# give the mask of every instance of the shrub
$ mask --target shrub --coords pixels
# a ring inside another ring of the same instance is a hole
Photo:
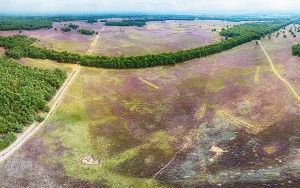
[[[79,31],[81,34],[88,35],[92,35],[96,32],[86,29],[82,29]]]
[[[71,30],[71,28],[69,27],[65,27],[61,29],[63,32],[70,32]]]

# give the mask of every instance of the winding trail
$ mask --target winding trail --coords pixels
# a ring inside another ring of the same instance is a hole
[[[272,72],[283,82],[292,93],[295,97],[297,100],[298,101],[300,102],[300,97],[296,91],[290,83],[284,78],[280,75],[278,71],[275,67],[270,57],[266,51],[264,47],[259,40],[258,42],[260,45],[270,64]]]
[[[76,76],[80,71],[81,67],[79,65],[75,65],[72,72],[58,91],[54,97],[50,102],[52,102],[53,103],[51,108],[49,112],[42,123],[35,122],[33,123],[26,129],[26,131],[19,136],[14,143],[13,143],[8,147],[0,152],[0,163],[4,162],[4,161],[8,158],[17,150],[42,127],[44,126],[44,124],[48,121],[50,117],[56,109],[56,108],[61,101],[65,93],[71,84],[74,80]]]

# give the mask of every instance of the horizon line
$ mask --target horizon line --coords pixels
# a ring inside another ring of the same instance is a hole
[[[59,15],[70,14],[142,14],[163,15],[168,15],[172,14],[179,15],[199,15],[197,16],[206,15],[212,13],[215,15],[221,15],[225,13],[228,15],[232,15],[237,14],[241,15],[250,14],[271,14],[269,13],[278,14],[283,13],[296,14],[300,14],[300,12],[296,10],[194,10],[190,11],[0,11],[0,15],[56,15],[61,14]]]

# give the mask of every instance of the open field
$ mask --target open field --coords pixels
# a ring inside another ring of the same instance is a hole
[[[7,36],[17,34],[26,35],[37,39],[40,40],[36,42],[35,45],[42,47],[53,49],[60,51],[68,51],[80,53],[84,54],[88,49],[90,45],[90,44],[93,40],[93,36],[91,36],[83,35],[77,32],[77,30],[73,30],[69,32],[65,32],[61,31],[62,28],[66,26],[72,22],[67,22],[69,23],[54,23],[52,29],[43,29],[30,31],[26,31],[26,30],[19,33],[19,31],[1,31],[0,34],[2,36]],[[82,23],[81,22],[81,26],[88,29],[90,24]],[[76,23],[78,22],[74,22],[72,23]],[[57,29],[57,31],[54,30]]]
[[[58,63],[54,61],[48,60],[42,60],[27,58],[23,58],[19,60],[18,59],[18,63],[23,64],[21,65],[27,66],[39,68],[44,69],[52,69],[52,70],[56,68],[64,70],[69,75],[71,73],[74,66],[73,64],[68,64]]]
[[[133,55],[139,55],[175,51],[202,46],[221,40],[221,36],[216,32],[212,32],[211,29],[217,29],[218,32],[224,27],[230,26],[243,23],[243,22],[238,23],[222,21],[167,21],[163,23],[159,22],[149,22],[145,27],[118,27],[104,26],[104,24],[100,22],[92,25],[82,22],[72,22],[83,28],[87,28],[100,33],[100,37],[91,54],[98,55],[102,55],[117,56],[124,55],[128,56]],[[62,32],[60,29],[71,22],[62,22],[64,23],[54,23],[53,29],[44,29],[32,31],[22,31],[21,34],[30,36],[39,39],[34,45],[61,51],[66,51],[84,54],[88,51],[90,44],[95,39],[96,35],[90,36],[79,34],[76,29],[69,32]],[[6,36],[15,34],[19,34],[19,31],[1,31],[0,36]]]
[[[276,70],[300,94],[300,57],[291,56],[291,45],[295,42],[299,42],[300,37],[292,38],[289,34],[286,40],[281,35],[277,38],[261,40],[261,46],[251,42],[225,52],[174,66],[150,68],[138,70],[109,70],[84,67],[68,91],[58,109],[44,128],[24,145],[17,153],[0,166],[0,185],[6,187],[18,186],[37,187],[151,187],[214,186],[221,185],[236,186],[251,185],[255,186],[262,185],[271,186],[277,183],[283,186],[296,185],[300,178],[299,147],[300,103],[287,86],[274,72],[267,57],[262,48],[263,46],[273,62]],[[55,67],[60,65],[45,60],[39,65],[39,60],[23,59],[19,62],[32,66]],[[178,23],[168,21],[157,29],[154,22],[149,24],[145,28],[161,30],[163,26],[169,29],[173,23],[178,30]],[[100,45],[96,45],[95,53],[99,52]],[[120,28],[127,31],[133,28]],[[100,36],[99,44],[103,41]],[[135,32],[141,28],[134,28]]]
[[[228,22],[206,21],[168,21],[164,23],[156,22],[149,22],[146,26],[141,28],[137,27],[108,27],[101,33],[99,42],[98,43],[93,54],[102,55],[109,55],[113,56],[126,55],[126,56],[133,55],[138,55],[158,53],[164,52],[175,51],[207,45],[212,43],[221,39],[217,32],[213,32],[211,31],[214,27],[220,31],[222,27],[230,26],[235,24]]]
[[[292,26],[293,25],[289,25],[285,31],[287,33],[288,37],[287,39],[279,40],[277,40],[275,36],[274,38],[273,36],[271,40],[264,40],[263,43],[266,49],[268,54],[272,57],[272,61],[276,64],[281,71],[281,74],[293,85],[296,90],[297,93],[300,93],[300,84],[299,86],[300,73],[299,75],[300,70],[299,57],[291,55],[291,46],[296,43],[300,43],[300,33],[296,33],[297,37],[295,38],[291,37],[291,34],[287,32]],[[283,39],[283,29],[282,31],[281,29],[279,38]]]

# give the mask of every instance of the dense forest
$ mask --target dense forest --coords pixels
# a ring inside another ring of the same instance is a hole
[[[164,53],[152,55],[137,56],[125,57],[127,56],[115,57],[83,55],[66,52],[58,52],[53,50],[40,48],[30,45],[36,40],[23,36],[0,37],[0,46],[5,47],[7,56],[14,58],[28,57],[40,59],[48,59],[55,60],[59,62],[74,63],[79,63],[84,66],[111,68],[119,69],[134,68],[140,68],[165,65],[173,65],[177,63],[180,63],[197,58],[203,57],[230,49],[253,40],[259,40],[260,38],[278,30],[283,27],[289,24],[289,22],[284,22],[276,23],[266,22],[264,23],[261,22],[257,23],[248,23],[225,29],[220,32],[220,34],[228,39],[221,41],[202,47],[179,51],[177,52]]]
[[[258,14],[228,15],[217,15],[213,16],[209,15],[201,15],[197,16],[187,15],[168,15],[134,14],[73,14],[67,14],[63,15],[58,15],[36,16],[12,16],[0,15],[0,30],[34,30],[43,28],[47,29],[52,27],[53,22],[76,21],[85,21],[92,24],[101,20],[106,20],[112,18],[121,18],[125,20],[129,23],[129,22],[138,23],[144,23],[152,21],[183,20],[220,20],[236,22],[243,21],[274,21],[282,19],[287,20],[292,18],[290,17],[283,17],[276,14],[272,16],[266,16]]]
[[[134,21],[136,20],[129,21],[131,20],[127,21],[123,20],[124,21],[109,21],[105,22],[105,26],[134,26],[143,27],[146,23],[147,22],[141,21]]]
[[[297,45],[293,45],[292,48],[292,54],[295,55],[300,56],[300,44],[295,44]]]
[[[47,111],[50,109],[46,106],[46,102],[50,100],[57,90],[62,84],[66,77],[66,73],[58,69],[52,70],[45,70],[23,66],[15,62],[14,60],[6,58],[0,58],[0,134],[0,150],[8,146],[15,138],[15,134],[22,131],[23,127],[33,122],[38,117],[37,113],[40,111]]]
[[[0,17],[0,30],[4,31],[11,30],[35,30],[43,28],[52,28],[53,21],[50,19],[46,17],[39,17],[35,16],[29,17],[23,17],[5,16]]]
[[[73,14],[67,14],[65,15],[59,15],[37,16],[3,16],[5,15],[0,16],[0,30],[4,31],[9,30],[34,30],[43,28],[47,29],[52,28],[53,22],[76,21],[84,21],[91,24],[95,23],[102,19],[117,18],[122,18],[134,23],[137,22],[159,21],[172,20],[193,20],[197,18],[195,16],[175,15],[177,16],[171,15],[145,15],[123,14],[91,14],[87,15],[83,14],[79,15]],[[71,28],[76,29],[71,24]]]

